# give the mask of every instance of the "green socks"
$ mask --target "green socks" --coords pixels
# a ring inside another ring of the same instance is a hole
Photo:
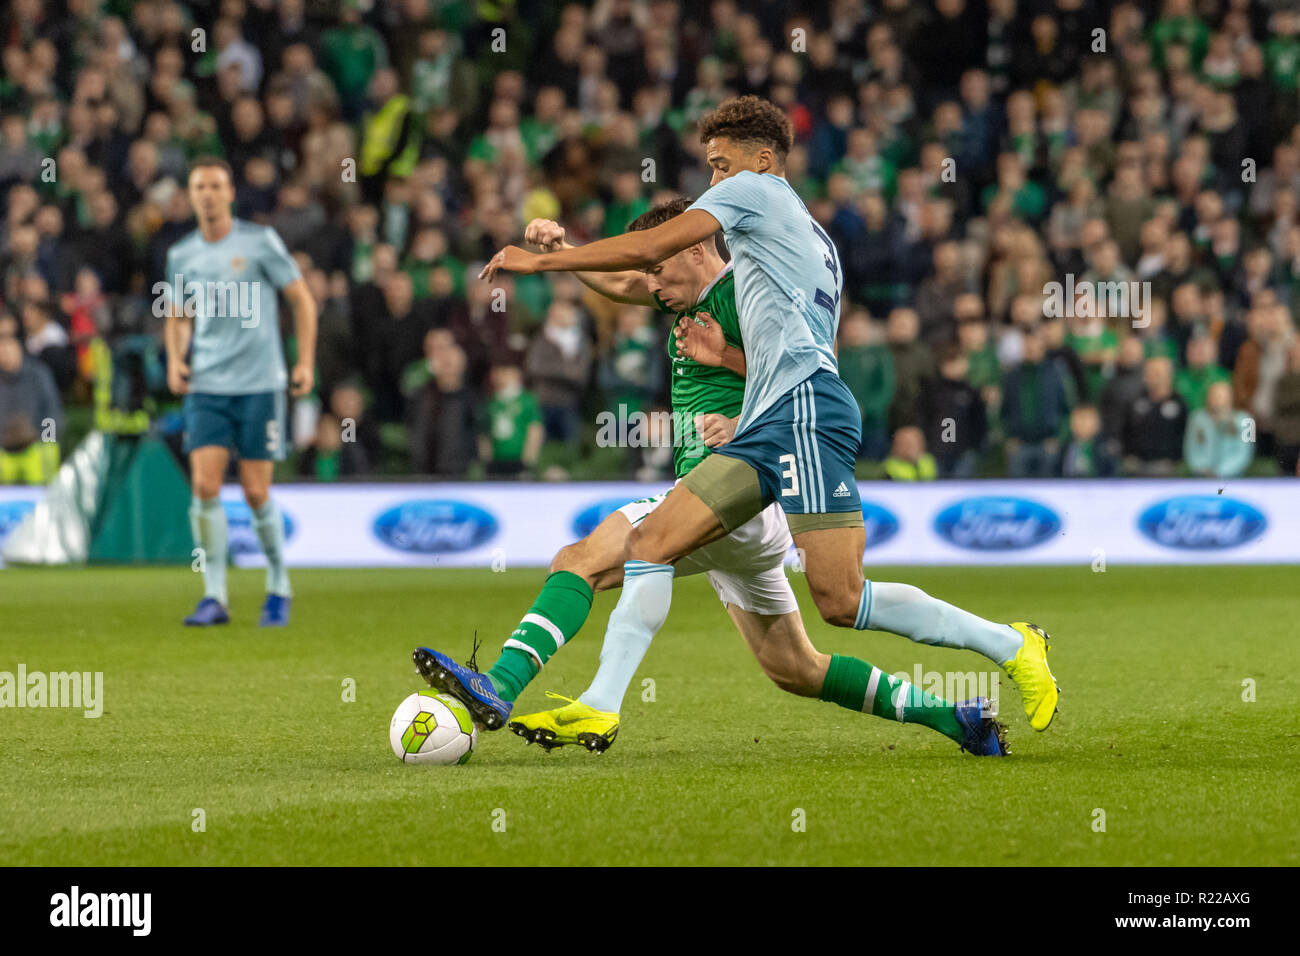
[[[500,697],[507,701],[513,701],[562,645],[578,633],[589,614],[594,596],[592,589],[582,577],[567,571],[556,571],[549,576],[530,609],[507,640],[499,657],[487,674]]]
[[[203,570],[205,597],[215,598],[225,607],[229,606],[227,591],[228,526],[224,507],[219,497],[204,500],[194,496],[189,513],[194,544],[203,551]]]
[[[820,695],[820,700],[833,702],[848,709],[903,723],[917,723],[929,727],[960,744],[965,733],[956,719],[954,705],[926,692],[907,681],[889,675],[865,661],[842,655],[832,655]]]

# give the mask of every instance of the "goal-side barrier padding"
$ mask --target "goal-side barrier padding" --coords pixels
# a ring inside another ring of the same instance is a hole
[[[146,436],[125,436],[92,432],[63,464],[42,499],[5,540],[1,556],[6,564],[60,565],[90,563],[134,564],[191,563],[194,547],[187,517],[191,491],[169,448],[158,439]]]

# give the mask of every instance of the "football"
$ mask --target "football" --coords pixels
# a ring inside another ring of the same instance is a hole
[[[390,741],[394,754],[405,763],[432,764],[464,764],[471,758],[477,739],[477,730],[468,711],[463,704],[448,695],[429,690],[422,690],[407,697],[397,707],[390,724]]]

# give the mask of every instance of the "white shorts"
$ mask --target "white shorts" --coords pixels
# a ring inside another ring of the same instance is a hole
[[[784,568],[784,562],[793,544],[784,514],[774,503],[726,536],[699,549],[677,563],[675,577],[706,573],[716,593],[724,605],[734,605],[753,614],[780,615],[799,609]],[[618,509],[634,527],[667,497],[664,493],[632,502]]]

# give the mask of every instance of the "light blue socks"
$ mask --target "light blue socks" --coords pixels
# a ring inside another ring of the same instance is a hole
[[[994,623],[930,596],[920,589],[906,584],[868,581],[864,585],[855,628],[889,631],[923,644],[974,650],[1001,666],[1014,657],[1023,643],[1023,636],[1007,625]]]
[[[206,597],[214,598],[225,607],[229,606],[227,589],[228,526],[224,508],[219,497],[205,500],[193,497],[189,513],[194,544],[203,551],[203,573]]]
[[[578,699],[593,708],[607,712],[618,712],[627,688],[658,630],[663,626],[670,609],[674,568],[670,565],[662,565],[633,560],[626,562],[622,594],[609,619],[598,670],[590,686]]]
[[[260,508],[253,510],[253,524],[263,552],[267,560],[266,577],[266,593],[287,597],[292,594],[283,554],[284,546],[283,524],[280,512],[273,500],[269,499]]]

